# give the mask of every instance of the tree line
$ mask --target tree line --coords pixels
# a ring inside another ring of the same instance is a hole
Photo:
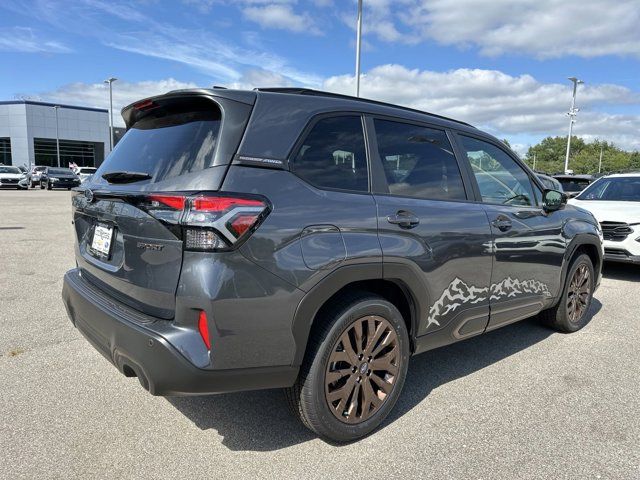
[[[597,174],[601,149],[602,151],[602,173],[608,173],[628,171],[640,171],[640,151],[631,152],[620,149],[612,143],[599,140],[595,140],[589,143],[578,137],[572,136],[569,169],[578,174]],[[566,152],[567,136],[563,137],[547,137],[536,145],[530,147],[523,159],[532,169],[535,155],[535,170],[552,174],[563,173]]]

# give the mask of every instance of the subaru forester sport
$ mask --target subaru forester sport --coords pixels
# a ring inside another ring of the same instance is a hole
[[[398,400],[412,355],[481,334],[536,314],[559,331],[573,332],[586,325],[592,296],[600,281],[603,252],[601,227],[590,213],[566,204],[565,194],[544,188],[537,177],[500,141],[467,124],[420,111],[352,97],[302,89],[262,89],[244,91],[215,88],[175,91],[134,103],[121,111],[128,131],[93,177],[75,191],[72,200],[77,266],[64,276],[63,299],[72,322],[88,341],[127,377],[135,377],[152,395],[190,395],[282,387],[295,414],[316,434],[334,441],[350,441],[366,435],[379,426]]]

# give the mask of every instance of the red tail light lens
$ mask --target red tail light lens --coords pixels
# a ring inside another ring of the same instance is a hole
[[[207,317],[205,311],[200,311],[198,322],[198,330],[202,338],[202,339],[208,350],[211,350],[211,345]]]
[[[186,196],[170,195],[150,195],[149,199],[151,202],[151,207],[158,207],[163,205],[177,210],[183,210],[185,205],[186,200]]]
[[[194,196],[166,193],[147,195],[140,204],[147,212],[179,232],[182,231],[186,250],[211,251],[227,250],[232,248],[242,239],[248,236],[269,213],[269,205],[266,199],[257,196],[237,195],[201,194]]]
[[[227,210],[232,207],[239,206],[264,206],[263,202],[259,200],[227,197],[196,197],[193,202],[193,210],[205,212],[222,212]]]

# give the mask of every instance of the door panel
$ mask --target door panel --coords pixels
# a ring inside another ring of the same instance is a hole
[[[547,213],[536,202],[542,196],[524,168],[501,147],[477,138],[460,135],[460,143],[472,169],[492,231],[494,250],[490,298],[491,310],[490,329],[534,315],[547,306],[550,300],[557,295],[560,287],[560,274],[566,243],[562,233],[563,215],[557,212]]]
[[[488,323],[492,253],[491,232],[483,205],[468,201],[469,187],[465,182],[446,132],[437,128],[376,117],[367,122],[371,151],[372,171],[379,174],[371,180],[377,207],[379,237],[383,255],[384,278],[394,279],[400,263],[410,267],[420,280],[420,286],[412,289],[418,297],[418,315],[416,336],[434,333],[438,338],[438,344],[450,343],[461,337],[482,333]]]
[[[423,281],[424,292],[422,302],[428,308],[418,320],[417,336],[446,328],[451,331],[451,342],[457,337],[452,333],[460,330],[464,332],[461,336],[468,336],[482,332],[487,323],[489,312],[488,292],[491,276],[491,234],[486,215],[481,205],[471,203],[424,200],[380,195],[375,195],[378,208],[379,236],[383,254],[384,275],[388,278],[392,263],[411,263],[418,269]],[[408,211],[420,221],[414,228],[406,228],[388,221],[389,217],[395,216],[400,211]],[[471,321],[471,325],[462,326]]]

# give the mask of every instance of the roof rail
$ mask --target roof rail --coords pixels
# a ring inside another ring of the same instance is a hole
[[[269,88],[254,88],[255,91],[264,92],[292,94],[329,97],[345,99],[382,106],[396,108],[421,114],[425,114],[434,117],[475,128],[474,126],[468,123],[440,115],[412,108],[375,100],[335,93],[311,89],[306,88],[286,87],[273,87]]]

